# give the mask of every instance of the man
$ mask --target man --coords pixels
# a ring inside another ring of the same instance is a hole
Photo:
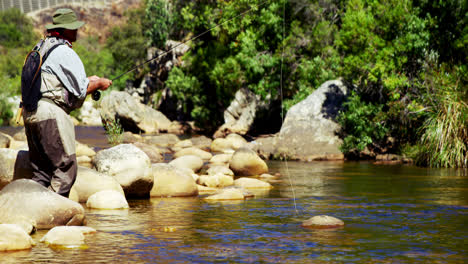
[[[72,44],[76,39],[78,29],[84,25],[83,21],[78,21],[75,13],[70,9],[57,9],[53,16],[53,24],[46,25],[48,36],[37,45],[42,56],[50,52],[41,67],[41,85],[40,89],[41,97],[37,104],[37,109],[33,111],[24,111],[23,116],[28,144],[31,164],[33,171],[33,180],[63,196],[68,197],[71,188],[75,181],[77,173],[77,163],[75,149],[75,139],[74,124],[68,114],[74,109],[81,107],[87,95],[99,90],[105,90],[112,84],[111,80],[96,76],[86,77],[85,69],[79,57],[72,49]]]

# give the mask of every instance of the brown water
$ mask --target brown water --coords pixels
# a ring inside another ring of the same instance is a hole
[[[271,191],[257,193],[257,197],[243,201],[210,203],[203,201],[201,197],[140,200],[129,200],[129,210],[87,210],[88,225],[99,232],[86,236],[87,249],[54,249],[38,242],[47,231],[40,231],[32,236],[38,244],[30,250],[7,253],[0,253],[0,263],[221,263],[468,263],[468,170],[431,169],[399,165],[390,166],[351,162],[268,162],[270,172],[282,174]],[[313,216],[324,214],[342,219],[345,223],[344,228],[329,230],[314,230],[302,228],[301,222]]]

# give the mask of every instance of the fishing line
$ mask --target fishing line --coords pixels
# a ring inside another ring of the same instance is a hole
[[[176,45],[170,49],[152,58],[147,60],[141,64],[137,65],[123,73],[112,79],[112,81],[114,81],[129,73],[134,71],[140,67],[167,54],[181,45],[196,39],[208,33],[214,29],[226,23],[246,14],[250,12],[255,8],[259,8],[267,3],[269,1],[264,1],[258,5],[254,5],[250,8],[243,12],[222,22],[223,23],[219,23],[203,32],[187,40]]]
[[[283,69],[284,53],[284,49],[285,43],[284,45],[285,33],[285,1],[283,4],[283,12],[282,33],[282,41],[283,39],[281,56],[280,75],[280,87],[281,109],[281,113],[282,123],[284,123],[284,117],[283,96]],[[294,207],[296,215],[299,214],[297,207],[296,200],[295,189],[293,185],[289,170],[287,158],[286,160],[285,158],[284,163],[286,166],[286,172],[288,176],[290,187],[292,192],[293,198]]]

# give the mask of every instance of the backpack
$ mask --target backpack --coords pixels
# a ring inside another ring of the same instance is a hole
[[[41,40],[26,56],[22,70],[21,81],[22,105],[26,110],[31,112],[37,109],[38,102],[42,96],[40,89],[41,89],[41,66],[46,60],[49,55],[54,49],[64,44],[60,42],[57,42],[44,52],[41,52],[41,49],[44,45],[45,41]]]

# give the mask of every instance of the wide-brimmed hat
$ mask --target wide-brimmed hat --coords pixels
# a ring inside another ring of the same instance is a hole
[[[58,9],[54,12],[53,17],[53,24],[49,24],[45,26],[47,28],[45,29],[63,28],[73,30],[75,30],[79,28],[85,24],[85,22],[77,20],[77,17],[73,10],[66,8],[61,8],[63,9]]]

